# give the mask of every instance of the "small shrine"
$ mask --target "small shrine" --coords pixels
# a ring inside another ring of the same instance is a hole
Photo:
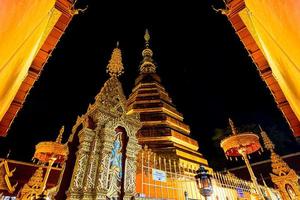
[[[17,196],[18,199],[23,200],[28,200],[37,199],[45,196],[50,197],[54,195],[58,188],[56,186],[52,188],[46,188],[48,179],[53,165],[54,163],[64,165],[65,161],[68,157],[69,151],[66,145],[61,143],[62,141],[62,135],[64,131],[64,127],[62,127],[56,141],[45,141],[41,142],[36,145],[36,150],[34,154],[33,160],[37,160],[40,165],[26,184],[22,187]],[[48,165],[45,175],[43,169],[42,165]]]
[[[87,112],[81,117],[77,121],[72,130],[72,133],[69,138],[68,143],[72,151],[64,172],[63,180],[56,198],[61,199],[77,200],[82,199],[97,199],[101,200],[112,199],[130,199],[135,196],[136,162],[137,154],[141,148],[137,141],[136,134],[141,126],[138,114],[127,114],[127,110],[126,105],[127,101],[123,91],[122,86],[118,78],[124,71],[122,62],[121,51],[118,46],[113,50],[111,58],[107,66],[107,72],[110,76],[95,98],[95,102],[89,106]],[[64,196],[65,192],[67,196]]]
[[[260,128],[261,130],[261,135],[263,139],[265,148],[271,152],[271,159],[272,173],[270,173],[271,179],[273,183],[277,186],[283,200],[293,200],[300,199],[300,188],[298,180],[299,179],[297,174],[294,170],[290,168],[286,162],[274,151],[275,147],[275,146],[270,139],[265,131]]]

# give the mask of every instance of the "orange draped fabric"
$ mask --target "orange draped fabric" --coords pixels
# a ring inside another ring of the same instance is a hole
[[[55,0],[0,0],[0,120],[2,119],[14,98],[22,82],[25,78],[28,72],[28,70],[34,58],[46,37],[49,32],[48,24],[54,10]]]
[[[245,0],[246,8],[239,13],[242,19],[245,24],[266,58],[269,64],[273,74],[277,81],[290,105],[298,119],[300,120],[300,14],[299,10],[300,6],[300,1],[290,0]]]

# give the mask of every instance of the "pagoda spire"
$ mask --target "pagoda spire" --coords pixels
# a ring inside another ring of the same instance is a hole
[[[262,137],[264,144],[265,148],[271,152],[271,159],[272,165],[271,163],[272,168],[272,172],[276,175],[280,176],[288,174],[289,171],[291,170],[285,161],[274,151],[275,147],[275,146],[271,140],[268,136],[266,132],[259,126],[261,133],[260,133]]]
[[[260,124],[259,126],[261,133],[260,133],[262,137],[264,144],[265,148],[273,153],[275,148],[275,146],[266,133],[261,127]]]
[[[190,136],[190,127],[184,122],[182,113],[178,112],[167,91],[164,87],[159,76],[156,72],[156,65],[152,58],[153,54],[152,50],[150,48],[150,35],[147,29],[144,36],[145,45],[142,53],[143,59],[139,67],[140,72],[135,81],[135,85],[127,101],[127,114],[135,113],[136,114],[140,114],[140,119],[142,123],[142,128],[138,131],[137,135],[139,142],[142,146],[147,145],[149,149],[152,149],[159,157],[170,158],[178,161],[179,165],[188,165],[198,169],[200,165],[208,166],[207,161],[202,154],[198,152],[199,146],[196,140],[192,139]]]
[[[107,66],[107,74],[108,72],[111,77],[117,77],[124,73],[124,69],[122,61],[122,57],[121,50],[119,48],[119,42],[117,42],[116,49],[115,47],[112,53],[111,58]]]
[[[140,72],[141,74],[146,73],[155,73],[156,71],[156,66],[152,58],[153,55],[153,51],[149,48],[150,44],[149,42],[150,40],[150,35],[148,29],[146,29],[144,37],[145,41],[145,47],[143,51],[142,52],[143,59],[140,66]]]

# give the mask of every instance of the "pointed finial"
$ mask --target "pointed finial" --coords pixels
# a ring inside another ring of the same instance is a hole
[[[119,41],[117,41],[116,46],[116,48],[119,48]]]
[[[265,148],[272,152],[274,151],[275,147],[275,146],[268,136],[266,132],[264,131],[263,130],[259,124],[259,127],[261,131],[261,133],[260,133],[262,137],[264,144]]]
[[[145,45],[147,49],[149,46],[150,35],[148,29],[147,30],[146,28],[144,37],[145,41]]]
[[[111,77],[117,77],[124,73],[124,67],[123,67],[121,51],[119,48],[119,42],[117,42],[117,46],[113,51],[111,57],[107,66],[107,74],[108,72]]]
[[[152,57],[153,55],[153,51],[149,48],[149,44],[150,36],[148,29],[146,29],[144,37],[145,41],[145,48],[142,52],[142,54],[143,58],[142,63],[140,67],[140,73],[155,73],[156,71],[156,66],[153,61]]]
[[[57,137],[56,141],[57,143],[61,143],[62,142],[62,138],[64,131],[64,126],[62,126],[60,130],[59,135]]]
[[[232,132],[233,135],[236,135],[237,133],[236,127],[234,125],[233,120],[232,122],[231,118],[229,118],[229,122]]]

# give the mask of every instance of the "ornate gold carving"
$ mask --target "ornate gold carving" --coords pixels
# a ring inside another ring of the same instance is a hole
[[[290,169],[288,165],[282,159],[282,158],[273,151],[271,151],[271,159],[272,165],[271,163],[273,173],[270,174],[272,182],[277,185],[278,189],[282,196],[284,200],[296,199],[300,199],[300,191],[298,181],[298,177],[296,173],[293,169]],[[287,186],[289,186],[293,192],[293,194],[289,194],[289,191],[287,190]]]
[[[118,43],[117,42],[117,46],[113,51],[111,57],[110,61],[109,59],[109,64],[107,66],[107,71],[110,75],[112,77],[117,77],[124,73],[124,69],[122,61],[121,51],[118,47]]]
[[[29,200],[38,198],[42,193],[44,191],[41,191],[43,183],[43,171],[42,167],[39,167],[35,172],[31,178],[29,180],[22,188],[19,193],[18,196],[20,200]]]
[[[261,135],[263,139],[266,150],[267,148],[271,153],[271,160],[272,172],[274,173],[270,173],[271,179],[273,183],[277,185],[278,189],[282,196],[283,200],[289,200],[300,199],[300,187],[298,183],[298,177],[295,171],[289,167],[285,161],[277,154],[274,152],[275,146],[272,142],[268,136],[265,131],[263,131],[260,126],[261,131]]]
[[[13,174],[16,169],[14,169],[10,171],[9,168],[7,160],[2,160],[0,163],[0,190],[5,190],[9,192],[9,193],[13,193],[14,192],[16,187],[18,183],[17,183],[13,186],[12,186],[9,178],[13,176]]]
[[[72,178],[69,190],[69,192],[78,192],[83,190],[84,188],[84,183],[85,177],[87,173],[87,170],[89,155],[91,147],[91,143],[93,140],[95,136],[95,132],[89,128],[85,128],[80,131],[78,135],[80,144],[74,169]]]
[[[81,125],[84,127],[88,127],[88,121],[86,116],[84,115],[83,115],[79,117],[78,115],[75,123],[73,127],[72,128],[72,134],[69,136],[68,141],[68,142],[72,142],[74,137],[74,133],[75,135],[77,130]]]
[[[56,159],[53,159],[49,161],[49,165],[46,172],[45,177],[44,174],[42,166],[37,169],[29,180],[22,188],[17,195],[18,199],[23,200],[30,200],[40,198],[38,197],[46,195],[44,196],[50,197],[57,192],[58,187],[54,187],[47,189],[46,190],[46,185],[50,172],[51,167],[55,160]]]
[[[77,165],[76,164],[77,168],[76,173],[74,179],[74,185],[75,189],[78,188],[82,188],[83,186],[83,182],[84,178],[85,168],[87,161],[87,155],[83,154],[83,156],[82,154],[78,160]]]
[[[135,182],[135,175],[137,167],[136,166],[136,158],[129,158],[126,163],[126,172],[125,177],[126,175],[125,182],[125,192],[127,193],[134,194],[135,192],[136,185]]]
[[[87,192],[91,192],[95,189],[97,172],[97,168],[99,160],[98,158],[97,158],[100,151],[100,141],[99,137],[95,137],[94,142],[93,141],[91,152],[89,165],[84,187],[84,191]]]
[[[137,142],[136,133],[141,127],[138,114],[127,114],[127,101],[122,88],[121,84],[117,78],[123,71],[123,65],[121,61],[121,52],[119,48],[115,48],[107,68],[111,76],[105,83],[98,94],[95,98],[95,102],[89,106],[86,114],[82,117],[78,118],[76,123],[73,128],[71,137],[73,137],[80,124],[81,124],[87,119],[92,119],[95,126],[92,127],[85,125],[83,129],[78,133],[80,146],[79,144],[74,170],[68,193],[68,199],[105,199],[115,197],[120,195],[120,187],[115,180],[112,172],[110,168],[111,156],[116,133],[116,128],[121,127],[125,129],[125,133],[121,134],[127,134],[128,140],[126,149],[125,174],[125,182],[124,186],[125,196],[133,197],[135,193],[135,187],[136,155],[140,148]]]
[[[103,151],[104,156],[103,157],[100,163],[98,171],[99,175],[98,174],[97,187],[97,191],[100,192],[103,190],[105,190],[107,187],[108,173],[102,173],[104,172],[108,172],[108,166],[110,155],[108,151]]]
[[[75,1],[71,6],[68,11],[70,11],[68,12],[72,15],[76,15],[80,13],[84,13],[88,8],[88,4],[84,9],[80,8],[75,8],[75,4],[77,3],[77,0],[75,0]]]
[[[213,10],[217,13],[219,12],[224,15],[228,15],[232,12],[231,11],[227,3],[226,4],[226,0],[223,0],[225,7],[226,8],[215,8],[213,5],[211,6]]]
[[[102,115],[106,117],[109,116],[113,116],[120,115],[124,114],[124,111],[127,111],[126,104],[126,98],[123,92],[123,90],[121,84],[117,78],[116,77],[112,77],[108,80],[107,80],[99,93],[96,97],[96,100],[92,108],[94,109],[89,109],[88,113],[92,115]],[[93,117],[93,118],[97,123],[98,118]]]

